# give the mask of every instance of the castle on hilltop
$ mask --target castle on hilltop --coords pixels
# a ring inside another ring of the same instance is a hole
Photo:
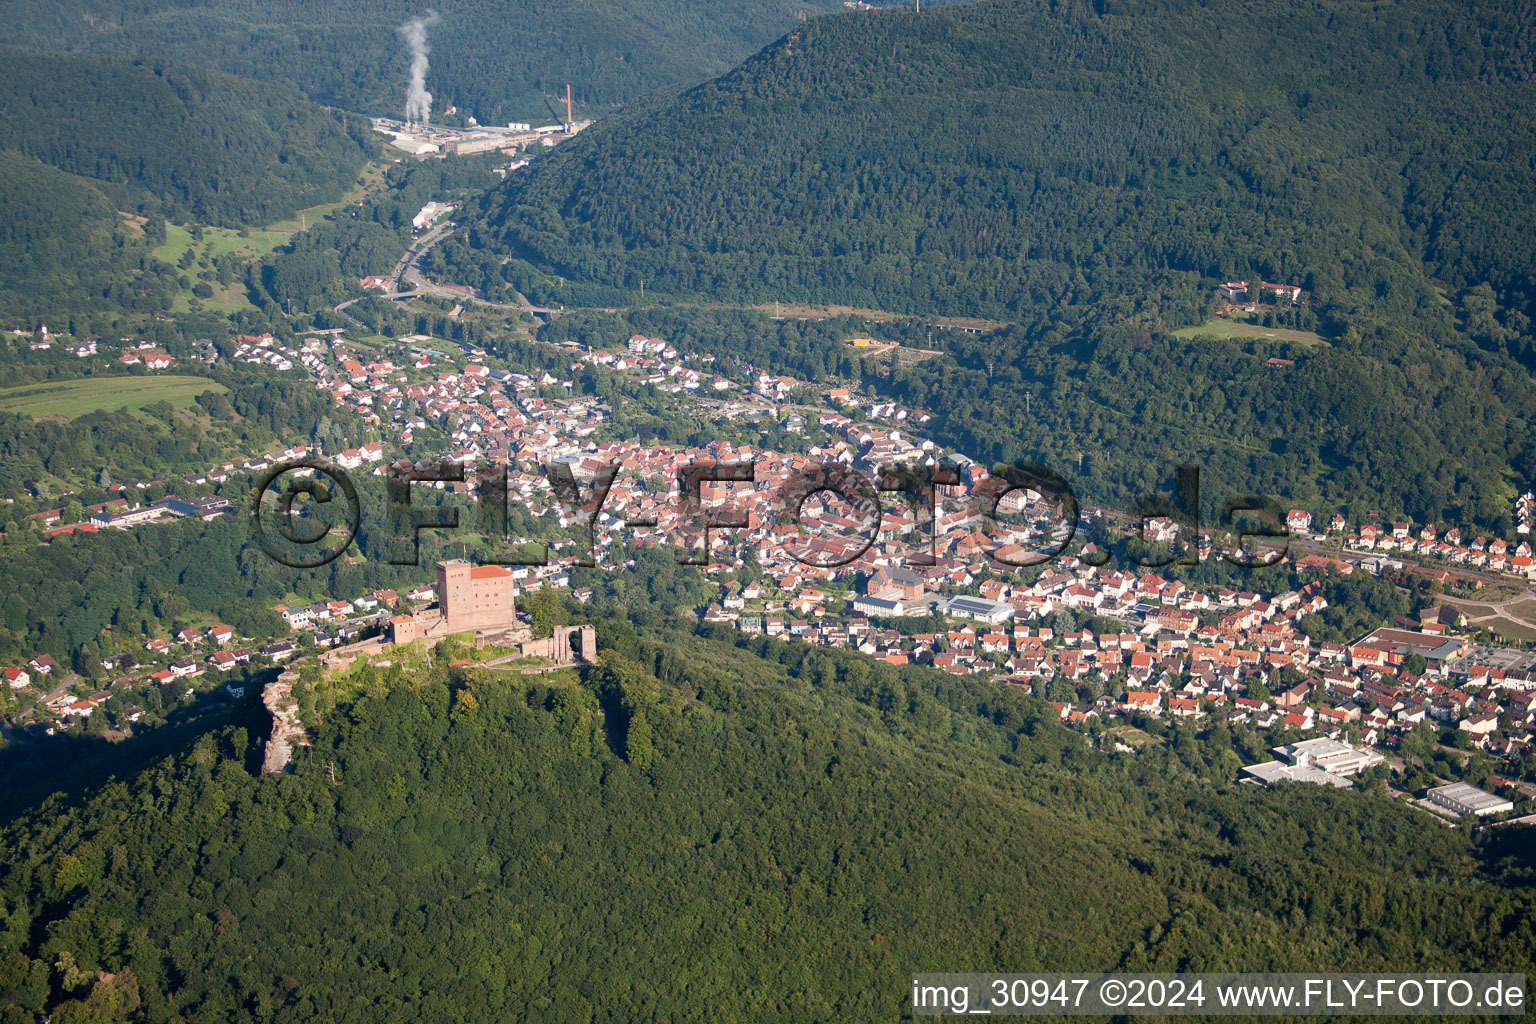
[[[405,643],[420,639],[437,640],[456,633],[504,630],[518,626],[515,612],[514,579],[509,569],[494,565],[473,566],[464,560],[449,560],[436,563],[438,606],[415,614],[394,616],[389,622],[391,639],[396,643]]]
[[[510,648],[513,653],[495,653],[476,663],[485,667],[516,666],[517,661],[530,658],[546,659],[546,665],[522,667],[524,673],[546,672],[569,666],[597,663],[597,633],[591,624],[555,626],[548,637],[535,638],[530,628],[517,621],[514,594],[514,577],[509,569],[493,565],[475,566],[461,559],[437,562],[437,606],[389,619],[389,637],[376,636],[322,653],[319,660],[325,671],[344,671],[357,660],[386,655],[391,645],[423,640],[435,642],[454,634],[474,633],[474,647]],[[292,690],[300,674],[292,667],[264,688],[263,701],[274,720],[262,766],[264,775],[281,773],[292,759],[295,747],[311,745]]]

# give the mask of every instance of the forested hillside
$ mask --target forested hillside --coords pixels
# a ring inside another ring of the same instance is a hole
[[[0,78],[0,149],[16,151],[97,183],[122,210],[140,207],[169,219],[231,225],[268,223],[306,207],[340,198],[376,147],[366,122],[322,109],[291,88],[251,82],[187,67],[81,55],[46,55],[5,48],[0,53],[7,74]]]
[[[85,310],[109,306],[130,310],[160,310],[162,299],[175,288],[169,267],[155,265],[142,241],[136,242],[106,196],[91,183],[20,154],[0,149],[0,310],[21,316],[67,307]]]
[[[552,100],[570,82],[578,102],[594,113],[658,88],[692,84],[722,72],[793,25],[798,11],[819,12],[839,6],[835,0],[759,0],[745,4],[719,0],[693,0],[685,5],[657,0],[467,0],[332,2],[225,0],[61,0],[17,0],[0,7],[0,26],[9,40],[34,49],[89,50],[120,55],[167,57],[251,78],[295,84],[318,102],[371,113],[399,112],[404,98],[410,60],[395,28],[435,7],[442,19],[430,28],[432,63],[426,87],[437,96],[437,111],[456,104],[486,122],[554,119]]]
[[[766,641],[646,634],[602,624],[603,666],[539,677],[435,668],[408,677],[397,667],[351,679],[344,704],[301,686],[301,706],[321,722],[292,775],[252,777],[259,739],[241,719],[74,804],[56,797],[0,831],[0,997],[15,1022],[47,1007],[60,1019],[313,1021],[890,1020],[901,1015],[911,970],[1500,969],[1532,968],[1530,865],[1390,800],[1301,786],[1273,792],[1230,786],[1231,739],[1186,731],[1134,758],[1104,756],[1058,725],[1049,704],[923,669],[875,665],[855,654]]]
[[[763,300],[816,300],[912,311],[1014,317],[1068,304],[1111,302],[1118,313],[1177,325],[1200,320],[1216,279],[1257,277],[1304,286],[1317,309],[1342,313],[1363,308],[1443,318],[1430,274],[1458,292],[1488,281],[1504,308],[1527,309],[1536,254],[1533,28],[1511,2],[1300,5],[1271,0],[1227,0],[1207,5],[987,0],[929,11],[844,14],[810,21],[727,75],[647,112],[604,122],[507,186],[486,208],[495,243],[557,274],[629,288]]]
[[[1269,0],[1225,0],[1209,6],[986,0],[922,13],[876,12],[816,18],[723,77],[646,111],[603,121],[487,197],[477,232],[435,254],[478,284],[495,275],[545,304],[622,306],[647,296],[851,304],[900,311],[993,317],[1016,325],[984,338],[908,331],[903,339],[948,354],[889,374],[881,386],[937,415],[936,438],[982,459],[1042,459],[1087,479],[1083,492],[1118,502],[1168,476],[1175,461],[1198,462],[1220,475],[1222,488],[1410,512],[1417,519],[1494,527],[1536,472],[1532,439],[1536,246],[1536,82],[1532,26],[1507,2],[1304,6]],[[1288,340],[1239,343],[1173,333],[1209,317],[1218,283],[1233,279],[1285,282],[1305,289],[1300,304],[1267,312]],[[748,357],[774,365],[769,338]]]

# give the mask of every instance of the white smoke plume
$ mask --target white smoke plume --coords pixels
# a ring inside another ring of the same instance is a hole
[[[429,121],[433,99],[432,95],[425,87],[425,78],[429,65],[428,58],[427,29],[440,19],[436,10],[429,10],[425,15],[408,21],[398,29],[411,54],[410,82],[403,113],[407,121],[425,124]]]

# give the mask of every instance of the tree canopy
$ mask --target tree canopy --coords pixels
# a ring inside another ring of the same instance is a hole
[[[608,119],[507,184],[485,207],[492,242],[546,270],[615,287],[752,299],[846,303],[894,310],[1011,317],[1065,303],[1113,303],[1120,315],[1181,325],[1203,319],[1215,281],[1257,278],[1304,287],[1316,308],[1434,315],[1432,276],[1456,292],[1488,283],[1500,309],[1527,312],[1536,242],[1530,111],[1536,107],[1530,28],[1507,2],[1428,0],[1385,7],[1299,6],[1274,0],[1228,0],[1212,5],[986,0],[923,12],[873,12],[815,18],[721,78],[627,116]],[[1529,331],[1506,316],[1485,333]]]
[[[142,204],[170,219],[229,225],[269,223],[304,208],[341,197],[377,146],[365,121],[331,112],[307,101],[291,87],[262,84],[184,66],[83,55],[50,55],[3,48],[0,54],[8,72],[0,82],[0,148],[17,151],[97,183],[124,210]]]
[[[304,0],[270,0],[256,5],[244,0],[106,0],[17,0],[0,11],[6,38],[34,49],[86,49],[108,54],[170,58],[250,78],[296,85],[318,102],[370,113],[398,113],[404,101],[410,57],[395,29],[407,20],[435,8],[441,17],[428,28],[431,61],[426,87],[435,94],[434,118],[454,104],[484,123],[564,118],[563,106],[552,101],[569,83],[580,106],[596,114],[657,89],[689,85],[722,72],[793,25],[798,12],[836,9],[837,0],[760,0],[747,4],[708,0],[678,4],[655,0],[438,0],[430,5],[381,0],[325,5],[323,18]]]
[[[1481,844],[1392,799],[1297,785],[1274,791],[1230,786],[1232,737],[1183,729],[1139,755],[1100,754],[1061,726],[1045,702],[920,668],[877,665],[856,654],[731,635],[690,636],[600,621],[601,666],[534,677],[453,668],[361,670],[338,688],[300,678],[315,743],[283,777],[256,778],[260,723],[238,716],[146,768],[72,800],[56,796],[0,829],[0,999],[26,1014],[53,1009],[57,1020],[373,1020],[446,1017],[467,1021],[890,1019],[901,1015],[914,963],[977,970],[1404,970],[1451,963],[1464,970],[1529,970],[1533,957],[1529,860],[1493,841]]]

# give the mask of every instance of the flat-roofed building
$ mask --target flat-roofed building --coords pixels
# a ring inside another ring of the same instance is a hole
[[[120,529],[127,529],[144,523],[153,521],[166,514],[164,508],[153,506],[145,506],[121,512],[109,512],[104,510],[90,517],[91,524],[102,528],[109,527]]]
[[[1345,789],[1352,788],[1352,782],[1343,776],[1308,765],[1291,765],[1278,760],[1246,766],[1242,769],[1243,775],[1242,782],[1269,787],[1281,782],[1290,781],[1332,786]]]
[[[854,612],[875,617],[901,617],[907,614],[906,605],[900,597],[880,597],[865,595],[856,598],[853,605]]]
[[[1011,619],[1015,611],[1012,605],[1006,603],[973,596],[963,595],[950,598],[941,603],[940,608],[945,614],[974,619],[996,625]]]
[[[1272,748],[1273,752],[1291,766],[1316,768],[1340,776],[1354,775],[1384,761],[1386,757],[1373,750],[1357,748],[1347,743],[1324,737],[1320,737]]]
[[[1462,817],[1471,815],[1483,816],[1511,811],[1515,808],[1512,801],[1486,792],[1467,783],[1455,783],[1431,789],[1426,794],[1429,801]]]

